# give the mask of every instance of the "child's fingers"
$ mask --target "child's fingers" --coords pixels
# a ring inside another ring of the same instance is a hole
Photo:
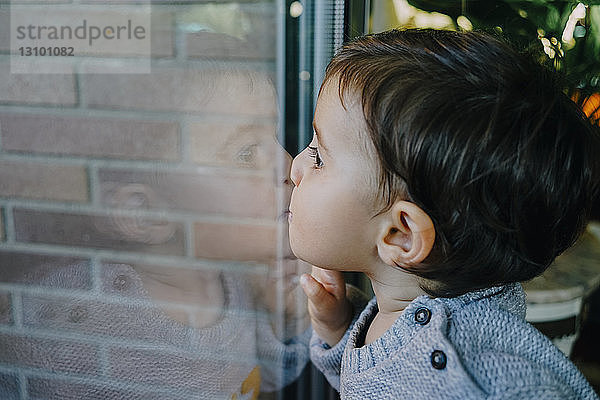
[[[352,318],[351,309],[346,299],[342,301],[338,300],[329,292],[325,288],[321,283],[308,274],[305,274],[300,277],[300,283],[308,298],[308,309],[311,320],[312,326],[318,336],[331,346],[335,345],[340,340],[348,326]]]
[[[312,266],[312,276],[319,282],[323,285],[323,287],[337,299],[344,299],[346,295],[346,287],[342,272],[336,271],[326,270],[318,267]]]
[[[303,274],[300,279],[300,283],[310,302],[317,308],[324,311],[330,308],[335,308],[337,301],[333,295],[327,291],[321,283],[308,274]]]
[[[313,299],[317,300],[318,298],[322,298],[327,295],[332,296],[324,289],[323,285],[312,276],[308,274],[303,274],[300,278],[300,283],[303,290],[309,299]]]

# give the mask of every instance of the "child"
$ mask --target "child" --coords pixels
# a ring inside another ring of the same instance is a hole
[[[290,244],[296,256],[316,266],[312,275],[303,275],[300,282],[307,296],[314,331],[310,357],[344,399],[598,398],[583,376],[551,342],[525,321],[525,295],[519,283],[543,272],[558,254],[571,245],[584,228],[598,178],[599,138],[582,113],[560,90],[550,72],[484,33],[423,30],[390,31],[360,38],[344,46],[329,64],[315,110],[313,142],[293,160],[291,178],[295,186],[290,203]],[[376,297],[366,304],[352,291],[347,293],[340,270],[364,272],[370,279]]]

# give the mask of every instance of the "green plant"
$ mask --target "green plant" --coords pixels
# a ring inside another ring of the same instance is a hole
[[[456,23],[458,30],[462,24],[460,17],[467,18],[474,29],[498,32],[520,47],[529,50],[538,56],[541,61],[560,71],[567,82],[565,89],[570,96],[583,107],[586,112],[596,122],[600,121],[600,0],[566,1],[532,0],[407,0],[412,6],[431,12],[436,11],[450,16]]]

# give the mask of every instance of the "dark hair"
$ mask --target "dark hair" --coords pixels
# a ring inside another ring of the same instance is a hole
[[[395,30],[361,37],[345,45],[335,56],[327,68],[325,82],[338,78],[340,99],[343,105],[345,93],[350,92],[361,99],[364,116],[380,165],[380,199],[387,210],[398,198],[408,199],[421,207],[432,219],[437,232],[433,251],[421,266],[403,268],[435,284],[422,283],[423,289],[433,296],[455,296],[471,290],[530,279],[542,273],[560,253],[570,246],[584,229],[597,186],[600,152],[598,133],[582,112],[563,92],[556,74],[527,56],[512,49],[502,40],[484,33],[425,30]]]

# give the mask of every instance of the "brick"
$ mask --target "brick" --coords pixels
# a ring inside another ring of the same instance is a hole
[[[69,289],[91,289],[91,275],[90,266],[88,260],[82,258],[50,255],[21,253],[5,251],[0,251],[0,282],[7,283],[41,286]]]
[[[11,307],[12,302],[11,301],[11,297],[9,292],[0,291],[0,324],[12,324],[13,321],[12,316]]]
[[[75,84],[75,78],[73,74],[12,74],[10,71],[10,62],[3,62],[0,62],[0,104],[28,104],[35,105],[42,104],[53,105],[72,106],[77,103],[77,98]]]
[[[0,373],[0,398],[4,400],[20,400],[21,398],[19,384],[17,377],[9,374]]]
[[[276,226],[271,226],[228,224],[221,224],[201,222],[194,224],[196,257],[223,260],[269,262],[275,260],[277,255]]]
[[[152,10],[151,19],[151,56],[159,58],[174,57],[175,53],[175,22],[173,13],[163,12]]]
[[[239,385],[239,376],[246,376],[256,365],[256,360],[247,358],[245,354],[241,354],[231,347],[223,353],[217,354],[208,346],[198,351],[189,351],[179,354],[167,353],[155,349],[147,350],[139,350],[124,348],[114,348],[109,351],[109,374],[113,377],[151,385],[161,385],[178,389],[196,392],[201,395],[192,398],[220,398],[228,392],[231,396],[231,386]],[[255,345],[249,343],[231,343],[233,347],[251,346],[249,349],[239,349],[246,353]],[[237,359],[223,360],[219,358],[237,355]],[[144,372],[140,374],[140,366],[144,366]]]
[[[81,166],[71,166],[42,163],[11,161],[0,161],[0,196],[65,201],[83,202],[88,201],[88,179],[86,169]]]
[[[234,115],[243,116],[256,115],[272,117],[276,116],[276,105],[274,88],[266,73],[252,71],[228,70],[179,69],[162,67],[153,67],[151,73],[131,75],[87,73],[81,76],[82,84],[88,106],[96,108],[183,111],[197,113]]]
[[[277,13],[276,8],[264,3],[261,5],[249,3],[241,6],[244,14],[248,20],[248,24],[253,28],[248,31],[245,39],[256,49],[258,53],[270,58],[275,58],[276,54],[277,38]]]
[[[46,400],[99,400],[116,399],[139,400],[161,400],[182,399],[177,397],[171,397],[163,393],[156,393],[145,391],[138,392],[117,387],[108,383],[103,384],[83,383],[79,381],[72,381],[64,379],[50,379],[28,378],[28,389],[29,395],[33,398],[42,398]]]
[[[169,221],[112,215],[108,216],[46,212],[22,209],[14,209],[14,219],[17,241],[33,243],[44,243],[68,246],[95,248],[169,255],[184,255],[184,247],[183,228],[181,224]]]
[[[197,122],[189,124],[189,130],[192,159],[197,163],[205,165],[222,166],[258,170],[275,169],[277,153],[284,151],[275,139],[275,126],[252,123],[247,124],[232,122]]]
[[[95,346],[72,341],[34,338],[27,336],[0,333],[0,363],[19,366],[42,368],[50,372],[62,372],[88,374],[98,374],[98,350]]]
[[[156,310],[171,319],[183,324],[201,328],[214,324],[223,318],[223,306],[226,302],[227,291],[232,289],[228,286],[231,280],[245,282],[247,290],[239,294],[236,304],[226,304],[227,312],[240,322],[242,318],[254,318],[256,311],[256,303],[247,296],[252,295],[253,288],[264,278],[264,274],[258,274],[253,268],[249,268],[245,271],[238,271],[226,273],[219,270],[201,270],[193,268],[143,264],[125,264],[106,262],[101,265],[102,292],[122,297],[151,299],[160,303],[156,306]],[[242,311],[244,316],[235,313]]]
[[[273,178],[261,176],[243,176],[220,172],[202,173],[181,173],[101,169],[99,173],[102,203],[109,207],[124,208],[137,206],[142,208],[175,209],[191,211],[200,214],[221,215],[234,217],[263,218],[274,219],[283,210],[277,210],[275,188]]]
[[[244,60],[261,59],[271,59],[275,57],[275,51],[276,47],[275,40],[275,35],[272,34],[264,38],[268,44],[263,41],[257,40],[253,42],[249,42],[230,36],[219,33],[210,32],[187,33],[185,37],[186,49],[186,54],[191,58],[228,59]]]
[[[142,340],[151,343],[169,343],[171,339],[160,322],[162,314],[157,308],[142,306],[133,302],[122,304],[103,303],[96,300],[90,301],[65,297],[24,296],[22,301],[23,305],[23,324],[28,327],[46,329],[55,331],[83,333],[95,337],[112,337],[122,339],[126,338]]]
[[[203,328],[219,322],[223,317],[223,308],[226,303],[226,282],[220,270],[201,270],[190,268],[175,268],[171,266],[167,266],[140,264],[131,265],[105,262],[101,267],[102,291],[110,295],[131,298],[138,298],[151,299],[160,302],[155,311],[180,324],[188,325],[197,328]],[[227,312],[236,312],[242,307],[252,315],[254,304],[250,301],[241,301],[242,304],[227,304]],[[131,322],[123,322],[133,330],[141,331],[150,329],[150,334],[154,338],[157,331],[165,331],[163,326],[154,329],[145,327],[141,329],[133,327]],[[246,281],[251,276],[251,271],[241,273],[236,271],[234,280]],[[151,324],[157,318],[147,318],[145,325]],[[152,317],[148,310],[138,313]],[[240,299],[245,298],[244,294],[240,294]],[[138,318],[134,321],[142,321]]]
[[[0,0],[0,4],[53,4],[51,5],[58,4],[63,4],[70,3],[73,1],[71,0]]]
[[[64,154],[81,156],[131,159],[172,161],[179,158],[179,136],[177,123],[168,121],[129,120],[120,119],[72,117],[49,115],[8,114],[3,112],[0,116],[0,132],[2,136],[2,146],[5,151],[51,154]]]
[[[10,49],[10,8],[0,8],[0,52],[8,52]]]
[[[191,26],[198,25],[208,28],[201,31],[186,34],[185,38],[186,52],[189,57],[196,57],[216,59],[274,59],[276,51],[276,12],[275,8],[265,3],[254,3],[247,5],[237,3],[234,10],[227,3],[223,4],[197,5],[192,11],[181,16],[182,23]],[[237,24],[226,28],[217,21],[224,18]],[[220,33],[225,31],[229,34]]]
[[[145,4],[149,3],[156,4],[160,4],[169,3],[164,0],[80,0],[80,3],[85,4],[96,4],[100,3],[104,5],[107,4]],[[194,3],[192,4],[207,3],[214,3],[216,0],[179,0],[174,4],[187,4]],[[252,4],[256,2],[256,0],[238,0],[234,3],[250,3]]]

